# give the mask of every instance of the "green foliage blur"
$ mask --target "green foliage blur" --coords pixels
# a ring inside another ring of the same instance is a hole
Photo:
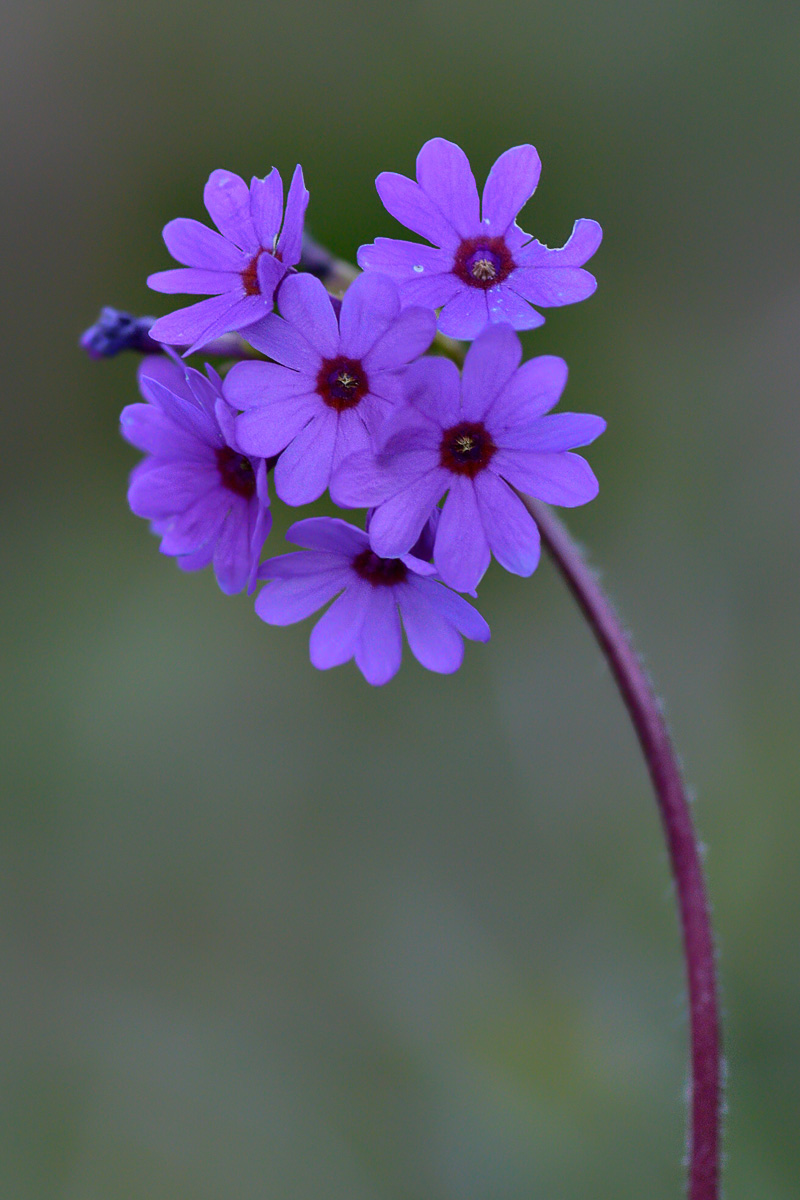
[[[15,1200],[674,1200],[682,1194],[687,1037],[680,951],[666,859],[645,771],[600,654],[548,563],[527,581],[490,570],[479,595],[494,641],[469,647],[459,676],[436,678],[408,659],[395,682],[376,692],[350,667],[321,675],[307,662],[308,627],[265,628],[246,597],[223,598],[210,573],[184,577],[125,505],[126,475],[138,457],[117,435],[118,410],[136,397],[133,357],[95,364],[79,355],[77,337],[103,304],[159,314],[170,302],[146,289],[146,273],[170,265],[159,230],[174,215],[202,216],[202,184],[215,166],[249,174],[305,166],[313,234],[344,257],[378,234],[400,234],[373,190],[378,170],[411,171],[418,146],[436,134],[461,143],[481,178],[502,149],[532,140],[544,161],[542,182],[522,225],[557,246],[580,215],[603,223],[596,297],[550,313],[525,350],[565,355],[572,369],[564,407],[604,414],[610,429],[588,454],[602,482],[598,501],[567,516],[630,624],[663,696],[696,796],[719,938],[730,1087],[727,1141],[727,1200],[789,1200],[797,1195],[800,963],[798,950],[799,472],[798,5],[788,3],[592,0],[249,2],[15,0],[4,16],[2,133],[4,264],[2,715],[0,1197]],[[293,515],[278,507],[273,553]]]

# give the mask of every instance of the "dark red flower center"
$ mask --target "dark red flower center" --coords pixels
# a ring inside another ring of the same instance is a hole
[[[354,569],[359,576],[374,586],[390,586],[404,582],[408,573],[406,565],[398,558],[381,558],[369,549],[365,549],[355,557],[352,564]]]
[[[270,254],[281,262],[281,254],[277,249],[273,250],[267,250],[263,248],[258,251],[244,271],[241,272],[241,279],[246,295],[257,295],[261,294],[261,289],[258,278],[258,263],[262,254]]]
[[[454,260],[453,271],[464,282],[469,286],[486,290],[504,281],[515,267],[514,261],[503,237],[486,237],[481,236],[464,240],[459,247]]]
[[[360,361],[341,357],[323,360],[317,379],[317,392],[328,406],[340,412],[356,406],[368,391],[368,381]]]
[[[249,459],[227,446],[223,446],[216,451],[217,464],[221,482],[224,487],[235,494],[249,500],[256,493],[256,481],[254,469]]]
[[[444,431],[440,446],[440,459],[441,465],[456,474],[466,475],[472,479],[487,466],[497,449],[489,433],[481,422],[462,422]]]

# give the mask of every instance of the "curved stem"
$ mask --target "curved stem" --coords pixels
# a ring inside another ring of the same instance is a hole
[[[545,545],[584,614],[607,659],[632,720],[648,766],[664,828],[677,895],[687,968],[691,1039],[691,1104],[688,1193],[689,1200],[718,1200],[719,1178],[721,1090],[721,1049],[713,939],[701,858],[685,786],[661,709],[641,663],[609,601],[563,524],[545,505],[526,496],[519,495],[538,526]]]

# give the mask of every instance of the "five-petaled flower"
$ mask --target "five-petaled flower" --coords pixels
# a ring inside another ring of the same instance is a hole
[[[121,414],[121,432],[126,439],[148,455],[132,472],[127,501],[135,514],[150,520],[153,531],[162,537],[161,552],[176,557],[183,570],[199,570],[212,563],[221,590],[229,595],[241,591],[248,583],[252,592],[262,549],[271,527],[266,461],[244,455],[235,438],[232,413],[221,394],[219,376],[209,367],[207,376],[169,357],[155,356],[144,361],[140,369],[140,389],[147,402],[127,406]]]
[[[394,278],[401,287],[402,302],[440,308],[439,329],[450,337],[474,339],[487,323],[506,322],[519,331],[540,326],[545,319],[532,305],[544,307],[564,305],[584,299],[593,293],[597,284],[590,272],[581,269],[600,244],[602,232],[595,220],[576,220],[570,239],[560,249],[550,249],[518,228],[515,218],[536,188],[540,172],[540,158],[532,145],[521,145],[508,150],[494,163],[485,185],[481,203],[468,159],[457,145],[439,137],[425,143],[417,158],[417,182],[397,173],[383,172],[375,182],[384,206],[400,223],[431,242],[434,246],[382,237],[358,250],[358,264],[366,271],[378,271]]]
[[[439,673],[454,673],[463,662],[463,637],[485,642],[491,637],[488,625],[475,608],[432,576],[436,568],[410,554],[388,559],[375,554],[367,533],[338,518],[311,518],[296,523],[287,531],[287,540],[308,549],[267,560],[259,567],[259,578],[270,580],[256,599],[256,614],[271,625],[288,625],[304,619],[338,596],[310,633],[310,661],[321,670],[340,665],[353,658],[369,684],[382,685],[392,678],[399,669],[402,655],[401,618],[410,649],[422,666]]]
[[[585,459],[569,451],[592,442],[606,427],[601,417],[569,413],[546,415],[560,397],[568,371],[562,358],[538,356],[520,367],[520,340],[508,324],[488,326],[467,353],[461,380],[455,364],[443,358],[424,358],[408,370],[404,382],[407,404],[396,411],[381,433],[378,454],[366,450],[343,462],[331,482],[331,497],[341,507],[376,507],[370,522],[370,540],[376,553],[390,558],[408,552],[443,495],[448,493],[436,530],[433,559],[443,581],[459,591],[474,591],[493,555],[508,571],[525,576],[533,573],[539,560],[539,530],[513,488],[550,503],[576,507],[597,495],[597,480]]]
[[[232,407],[246,411],[236,419],[236,437],[246,452],[265,457],[280,455],[275,470],[276,493],[288,504],[300,505],[317,499],[328,486],[332,471],[349,455],[369,447],[371,436],[399,400],[402,370],[428,348],[436,332],[433,312],[416,306],[402,310],[397,286],[385,276],[363,274],[350,286],[342,301],[338,317],[324,284],[310,275],[300,274],[284,280],[279,297],[280,316],[272,314],[246,332],[249,342],[276,362],[246,362],[235,365],[225,380],[224,393]]]
[[[162,236],[172,256],[186,267],[154,273],[148,279],[149,286],[158,292],[208,295],[212,297],[158,319],[150,332],[155,341],[189,347],[188,354],[221,334],[244,329],[271,312],[276,288],[288,270],[300,261],[304,217],[309,197],[299,165],[291,181],[284,215],[282,179],[275,167],[264,179],[253,178],[249,187],[240,176],[224,170],[214,170],[204,189],[204,203],[219,233],[192,219],[178,218],[167,223]]]

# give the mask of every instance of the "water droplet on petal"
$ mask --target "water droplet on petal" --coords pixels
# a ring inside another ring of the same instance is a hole
[[[425,270],[423,265],[415,265],[414,264],[413,269],[416,273],[421,273]]]

